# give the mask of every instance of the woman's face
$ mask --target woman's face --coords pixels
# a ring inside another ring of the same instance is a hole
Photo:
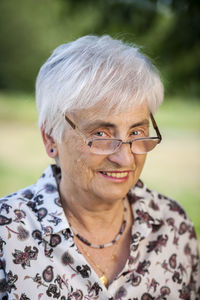
[[[90,148],[78,134],[76,130],[69,128],[66,133],[64,138],[61,144],[57,143],[55,151],[58,156],[62,174],[62,185],[67,192],[85,196],[93,198],[111,201],[124,197],[130,189],[136,184],[141,172],[146,158],[146,154],[132,154],[129,144],[123,144],[115,153],[108,155],[100,155],[91,153]],[[72,115],[71,119],[88,138],[118,138],[127,141],[134,137],[141,137],[144,133],[148,131],[149,117],[149,113],[146,102],[140,105],[135,105],[127,111],[115,114],[110,113],[107,117],[102,113],[97,113],[92,109],[77,112]]]

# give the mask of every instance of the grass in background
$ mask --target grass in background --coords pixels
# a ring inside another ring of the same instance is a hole
[[[177,200],[184,207],[195,226],[200,241],[200,182],[199,178],[200,164],[199,156],[200,150],[200,102],[193,99],[184,99],[175,97],[166,100],[159,110],[155,117],[163,137],[162,143],[153,151],[148,156],[147,161],[142,174],[142,178],[148,186],[168,196]],[[35,182],[48,164],[52,162],[47,156],[44,149],[37,124],[37,113],[33,96],[29,95],[24,95],[0,94],[0,134],[2,143],[0,149],[0,178],[1,182],[0,191],[0,197],[31,184]]]

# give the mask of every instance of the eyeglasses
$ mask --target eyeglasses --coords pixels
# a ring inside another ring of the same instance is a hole
[[[151,151],[152,150],[161,142],[162,138],[162,137],[159,130],[155,120],[152,114],[150,112],[150,118],[157,135],[156,137],[135,138],[129,141],[125,142],[120,139],[110,138],[87,138],[78,127],[75,123],[70,120],[68,116],[65,115],[65,119],[72,128],[73,129],[77,131],[77,132],[82,138],[86,144],[90,147],[90,151],[95,154],[104,155],[109,155],[115,153],[120,148],[122,144],[129,144],[131,149],[132,153],[137,154],[144,154]]]

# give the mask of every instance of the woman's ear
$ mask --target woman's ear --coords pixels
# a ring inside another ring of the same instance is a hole
[[[44,145],[45,145],[45,148],[47,153],[50,158],[56,158],[58,155],[57,144],[51,136],[46,133],[45,133],[44,129],[41,129],[41,133]]]

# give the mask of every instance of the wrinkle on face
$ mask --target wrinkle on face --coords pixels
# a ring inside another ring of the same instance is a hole
[[[117,152],[110,155],[98,155],[90,152],[89,148],[75,130],[70,128],[66,132],[62,143],[57,145],[58,149],[58,153],[62,174],[63,186],[65,186],[66,192],[78,193],[88,197],[94,197],[105,199],[105,198],[120,197],[126,194],[130,188],[136,184],[141,172],[146,158],[146,154],[135,155],[130,152],[129,145],[122,145],[120,149]],[[103,122],[108,122],[114,125],[114,137],[126,141],[131,126],[136,123],[141,122],[149,123],[148,122],[149,113],[146,102],[139,106],[135,106],[127,112],[115,113],[105,117],[105,114],[101,111],[97,113],[95,108],[84,110],[74,113],[69,116],[81,130],[96,120],[100,120]],[[130,170],[129,179],[124,184],[118,184],[107,180],[98,172],[100,171]],[[123,155],[130,155],[129,159],[123,160]]]

